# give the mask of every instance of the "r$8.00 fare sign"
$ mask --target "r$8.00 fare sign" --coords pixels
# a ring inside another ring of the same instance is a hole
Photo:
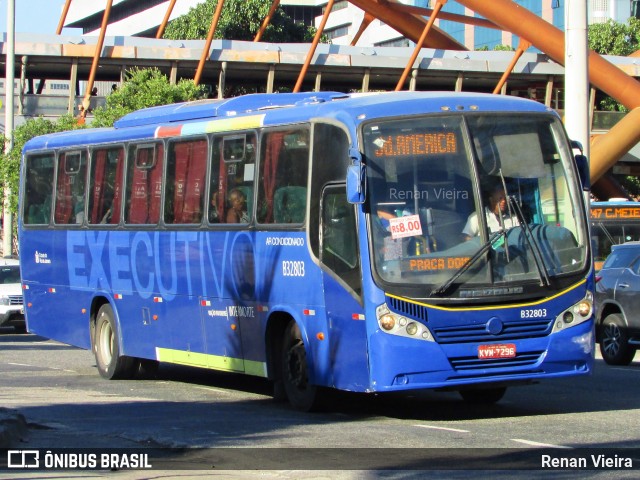
[[[389,219],[390,229],[391,235],[393,239],[403,238],[418,235],[422,235],[422,230],[419,215],[410,215]]]

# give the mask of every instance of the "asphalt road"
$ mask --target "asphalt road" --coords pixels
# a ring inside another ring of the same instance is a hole
[[[169,469],[169,478],[177,474],[176,468],[189,465],[182,478],[200,475],[193,465],[240,478],[260,472],[261,478],[346,478],[414,477],[468,478],[467,468],[474,470],[476,477],[533,478],[554,474],[554,478],[638,478],[640,466],[640,363],[637,359],[630,367],[612,367],[597,359],[594,375],[510,389],[500,403],[488,407],[464,404],[456,393],[425,392],[418,395],[372,395],[341,393],[335,395],[323,413],[300,413],[271,399],[269,382],[252,377],[162,365],[156,378],[130,381],[105,381],[98,376],[92,353],[27,334],[21,335],[0,328],[0,405],[23,415],[27,426],[13,441],[10,448],[33,449],[88,448],[98,452],[125,449],[161,448],[168,455],[156,460]],[[634,468],[562,469],[550,468],[525,472],[518,471],[549,452],[554,457],[579,456],[602,455],[615,461],[630,457]],[[129,478],[156,478],[150,472],[118,471]],[[175,463],[177,452],[184,463]]]

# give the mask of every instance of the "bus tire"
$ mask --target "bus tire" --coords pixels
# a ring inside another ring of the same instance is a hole
[[[294,321],[290,321],[285,330],[282,345],[282,359],[281,363],[282,369],[281,375],[283,387],[289,402],[295,409],[302,411],[311,411],[317,409],[319,405],[319,391],[318,387],[309,383],[307,354],[298,325]]]
[[[100,374],[103,378],[110,379],[128,379],[134,376],[139,365],[133,357],[120,356],[120,348],[115,320],[112,308],[109,304],[105,304],[100,307],[97,315],[95,329],[93,339],[93,348],[97,367]]]
[[[137,359],[138,366],[135,377],[143,379],[151,379],[156,378],[159,368],[159,362],[155,360],[147,359]]]
[[[610,365],[614,365],[625,366],[630,364],[635,354],[635,349],[630,346],[628,342],[628,335],[623,317],[617,313],[613,313],[606,316],[600,325],[599,346],[602,356],[606,363]]]
[[[485,388],[461,390],[459,392],[465,402],[475,404],[492,404],[497,402],[502,399],[506,391],[506,387],[496,387],[494,388]]]

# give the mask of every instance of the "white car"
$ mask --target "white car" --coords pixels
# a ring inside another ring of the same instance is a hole
[[[19,261],[14,259],[5,258],[0,260],[0,327],[8,326],[12,326],[18,331],[25,331],[26,327],[23,302],[23,296],[20,273]]]

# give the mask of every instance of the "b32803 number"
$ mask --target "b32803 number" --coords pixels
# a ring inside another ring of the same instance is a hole
[[[525,309],[521,310],[521,318],[543,318],[547,316],[547,309],[542,308],[540,309]]]

